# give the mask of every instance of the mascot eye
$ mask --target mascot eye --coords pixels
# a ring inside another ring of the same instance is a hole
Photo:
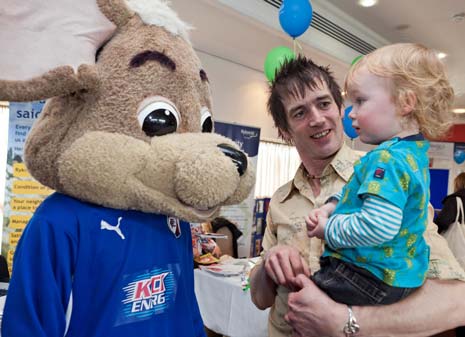
[[[157,101],[158,102],[153,102],[144,107],[138,114],[138,119],[143,131],[150,137],[156,136],[160,136],[175,132],[180,124],[180,119],[179,114],[175,107],[167,102]]]
[[[201,109],[201,124],[202,132],[205,133],[211,133],[213,130],[213,123],[211,114],[209,110],[205,107]]]

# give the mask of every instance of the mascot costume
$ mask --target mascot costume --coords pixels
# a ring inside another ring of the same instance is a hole
[[[0,56],[0,100],[21,101],[48,99],[26,142],[25,161],[29,172],[40,182],[56,191],[43,202],[25,228],[14,257],[13,272],[3,315],[2,337],[174,337],[205,336],[194,291],[192,246],[189,222],[202,222],[216,217],[221,206],[240,202],[248,196],[254,183],[254,173],[248,165],[247,158],[230,139],[212,133],[211,99],[208,78],[187,37],[188,28],[162,0],[0,0],[0,39],[4,50]]]

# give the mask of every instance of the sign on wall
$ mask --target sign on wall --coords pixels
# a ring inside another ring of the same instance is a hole
[[[39,117],[45,101],[37,101],[28,103],[19,103],[11,102],[9,106],[9,127],[7,149],[6,178],[5,185],[4,212],[2,245],[1,254],[6,257],[10,271],[11,272],[13,257],[17,244],[27,223],[36,209],[40,204],[44,198],[54,191],[42,185],[33,179],[28,172],[24,163],[24,147],[27,136],[34,122]]]
[[[430,169],[430,202],[433,206],[436,211],[442,209],[442,200],[448,195],[449,169]]]
[[[254,200],[254,190],[253,188],[247,199],[237,205],[227,206],[221,208],[220,216],[224,217],[234,223],[241,230],[243,234],[238,240],[238,257],[248,257],[250,253],[251,236],[253,220]],[[255,168],[257,167],[258,151],[260,135],[260,129],[258,128],[234,124],[219,122],[215,122],[215,132],[233,140],[249,157],[249,161]]]

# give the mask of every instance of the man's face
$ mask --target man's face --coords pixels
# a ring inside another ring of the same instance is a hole
[[[290,96],[283,100],[284,105],[289,128],[289,132],[282,132],[285,138],[293,141],[301,157],[305,156],[309,159],[325,159],[330,157],[336,153],[341,147],[343,142],[343,130],[341,114],[330,92],[325,83],[321,83],[321,85],[313,90],[307,88],[303,97],[297,96]]]

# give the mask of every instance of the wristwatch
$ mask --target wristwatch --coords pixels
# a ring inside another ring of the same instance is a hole
[[[353,313],[352,308],[349,304],[348,307],[348,313],[349,315],[348,320],[343,329],[343,331],[346,337],[353,337],[357,336],[358,332],[360,331],[360,327]]]

